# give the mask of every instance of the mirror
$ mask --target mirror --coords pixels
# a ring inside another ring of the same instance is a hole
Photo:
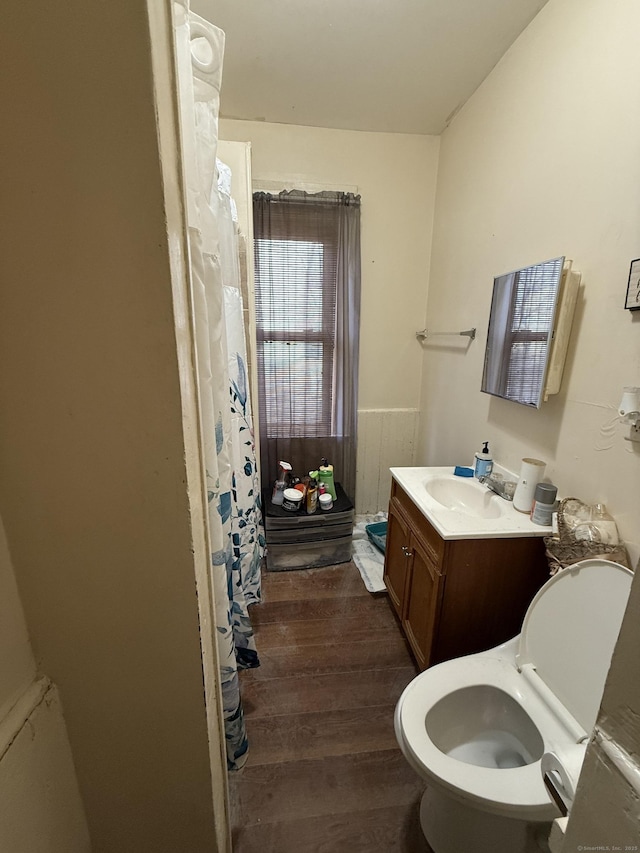
[[[481,391],[539,409],[542,399],[564,262],[564,257],[559,257],[495,277],[494,282]]]

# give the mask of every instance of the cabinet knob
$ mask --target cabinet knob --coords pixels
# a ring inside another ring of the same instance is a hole
[[[403,545],[402,547],[402,551],[405,557],[409,557],[411,556],[411,552],[409,548],[407,546]]]

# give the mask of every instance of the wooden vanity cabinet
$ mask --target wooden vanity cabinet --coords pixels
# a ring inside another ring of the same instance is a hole
[[[387,534],[385,548],[384,579],[389,597],[398,615],[402,617],[402,607],[405,597],[405,588],[409,571],[409,560],[411,556],[409,523],[398,502],[392,498],[389,505]]]
[[[448,659],[485,650],[508,640],[518,634],[528,606],[538,589],[549,577],[543,542],[540,537],[444,540],[394,479],[391,493],[385,556],[384,577],[390,599],[421,669]]]

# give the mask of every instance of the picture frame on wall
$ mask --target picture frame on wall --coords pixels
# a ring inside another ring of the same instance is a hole
[[[631,261],[631,263],[625,301],[625,308],[632,311],[636,310],[640,310],[640,258]]]

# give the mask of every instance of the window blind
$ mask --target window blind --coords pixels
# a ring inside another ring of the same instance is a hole
[[[546,264],[521,270],[515,274],[511,312],[510,335],[511,355],[506,383],[506,396],[520,399],[532,405],[538,403],[540,376],[544,374],[548,352],[548,343],[554,319],[558,283],[562,268],[562,258],[554,264]]]
[[[336,316],[336,245],[330,233],[325,233],[325,242],[300,238],[274,239],[257,238],[255,242],[256,260],[260,273],[256,281],[256,316],[259,368],[264,378],[264,405],[267,437],[287,437],[293,434],[315,437],[331,435],[334,403],[333,384]]]

